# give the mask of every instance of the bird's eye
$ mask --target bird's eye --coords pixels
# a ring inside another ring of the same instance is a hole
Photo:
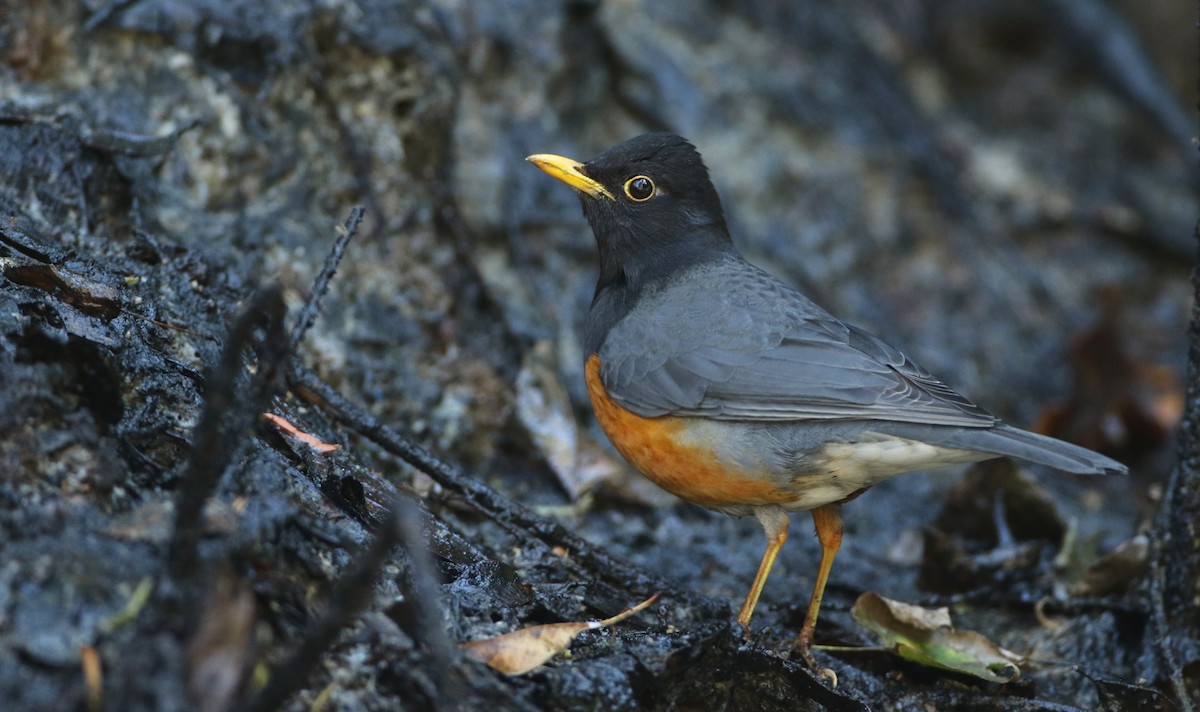
[[[631,199],[637,202],[644,202],[653,196],[655,192],[655,186],[652,180],[645,176],[639,175],[627,180],[624,185],[624,193]]]

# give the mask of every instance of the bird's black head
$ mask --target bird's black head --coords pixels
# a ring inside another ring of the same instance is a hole
[[[599,290],[615,280],[645,282],[732,250],[720,202],[696,147],[680,137],[669,133],[649,133],[617,144],[584,164],[559,156],[543,154],[528,157],[531,162],[579,191],[586,218],[592,228],[599,247],[601,267]]]

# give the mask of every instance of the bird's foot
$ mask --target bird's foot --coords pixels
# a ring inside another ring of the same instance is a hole
[[[824,680],[832,687],[837,687],[838,683],[838,679],[836,673],[830,668],[818,666],[811,650],[811,635],[807,636],[802,633],[801,636],[796,640],[792,651],[794,655],[798,654],[806,666],[815,673],[816,676]]]
[[[749,623],[738,619],[738,626],[741,631],[741,637],[744,643],[751,643],[755,637],[754,633]]]

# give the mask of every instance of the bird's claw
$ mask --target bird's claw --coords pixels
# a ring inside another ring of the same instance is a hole
[[[818,666],[811,650],[811,641],[803,639],[793,649],[793,653],[798,653],[806,666],[819,678],[827,682],[832,687],[837,687],[838,683],[838,679],[836,673],[830,668]]]
[[[822,668],[812,668],[814,671],[817,677],[822,679],[828,683],[830,687],[836,688],[838,684],[838,679],[836,674],[831,668],[820,667]]]

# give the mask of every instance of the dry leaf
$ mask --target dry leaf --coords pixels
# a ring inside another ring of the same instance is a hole
[[[269,412],[261,414],[263,418],[274,425],[285,434],[301,441],[317,452],[326,453],[338,450],[341,445],[325,443],[318,438],[302,431],[283,417]]]
[[[1138,535],[1122,543],[1112,552],[1093,565],[1085,572],[1080,580],[1069,587],[1070,594],[1076,596],[1099,596],[1125,589],[1130,583],[1143,575],[1149,564],[1149,541],[1145,535]]]
[[[1070,346],[1069,357],[1074,375],[1072,392],[1064,402],[1044,410],[1034,425],[1034,430],[1124,459],[1135,457],[1158,447],[1167,440],[1182,416],[1184,400],[1183,388],[1175,371],[1167,367],[1141,361],[1127,344],[1137,336],[1123,325],[1120,294],[1110,291],[1097,295],[1102,311],[1100,320],[1094,327],[1075,336]]]
[[[108,320],[114,318],[121,310],[121,293],[116,287],[94,280],[56,265],[22,264],[5,269],[4,276],[13,282],[37,288],[43,291],[54,294],[58,299],[87,314]]]
[[[888,614],[897,625],[909,627],[927,631],[939,628],[953,628],[948,607],[931,609],[885,598],[873,593],[866,593],[857,600],[862,603],[864,598],[871,597],[866,605],[872,605],[881,604],[886,607]]]
[[[250,585],[228,572],[219,575],[202,611],[198,627],[188,644],[186,681],[189,694],[197,709],[203,712],[217,712],[232,709],[243,689],[254,662],[255,639],[254,635],[257,618],[256,602]]]
[[[460,647],[468,657],[484,663],[507,675],[520,675],[540,666],[557,654],[565,651],[576,637],[584,631],[614,625],[651,605],[659,597],[657,593],[645,601],[610,618],[601,621],[569,622],[532,626],[494,637],[464,643]]]
[[[539,341],[525,355],[516,382],[516,416],[548,463],[571,498],[575,500],[594,486],[596,482],[613,474],[603,469],[584,466],[581,449],[582,441],[566,389],[561,382],[554,364],[550,341]]]
[[[1007,459],[997,459],[977,464],[948,491],[940,512],[932,526],[925,530],[918,586],[924,590],[945,594],[955,594],[994,584],[997,580],[1041,574],[1042,553],[1049,543],[1060,543],[1068,529],[1052,498],[1034,479]]]
[[[1017,664],[1023,661],[1022,657],[1001,647],[975,631],[957,631],[952,627],[948,608],[928,609],[887,599],[871,592],[861,594],[851,610],[851,614],[858,623],[878,638],[884,646],[907,660],[921,664],[967,674],[993,682],[1009,682],[1019,678],[1020,671]]]

